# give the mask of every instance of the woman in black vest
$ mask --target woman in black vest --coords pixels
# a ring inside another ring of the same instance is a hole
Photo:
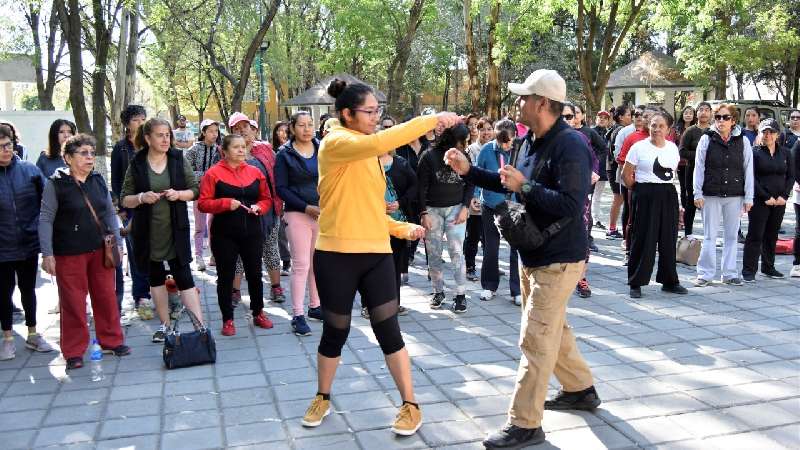
[[[190,229],[187,204],[198,196],[198,185],[189,162],[184,159],[182,151],[174,149],[172,131],[168,121],[151,117],[137,132],[135,144],[139,150],[130,163],[122,188],[122,203],[124,207],[136,210],[132,227],[132,238],[137,267],[148,268],[151,291],[161,325],[153,336],[153,342],[163,342],[166,328],[170,321],[167,292],[165,285],[167,272],[163,263],[168,262],[170,271],[180,291],[183,304],[202,321],[201,306],[191,273],[190,264],[192,260],[189,233]]]
[[[754,282],[759,258],[761,256],[761,273],[770,278],[784,278],[783,274],[777,271],[774,266],[776,242],[787,204],[794,182],[794,172],[789,149],[778,145],[777,140],[780,131],[778,123],[773,119],[765,119],[758,125],[758,131],[761,136],[761,144],[753,148],[753,161],[755,184],[755,201],[749,212],[749,225],[744,250],[742,276],[745,282]]]
[[[115,269],[104,266],[104,234],[113,233],[119,243],[119,227],[109,191],[103,177],[94,171],[95,139],[87,134],[79,134],[70,138],[64,143],[63,156],[68,168],[57,169],[44,188],[39,227],[39,239],[43,258],[42,267],[45,272],[56,277],[61,308],[60,326],[61,334],[60,347],[68,369],[76,369],[83,366],[82,357],[89,344],[89,330],[86,318],[85,296],[90,295],[94,318],[96,336],[102,348],[110,350],[119,357],[129,354],[131,349],[126,346],[120,324],[115,292]]]
[[[749,140],[744,137],[740,127],[736,123],[738,112],[735,106],[722,103],[717,106],[714,116],[714,125],[702,135],[698,143],[695,157],[694,180],[694,205],[702,210],[704,237],[697,266],[697,278],[694,285],[706,287],[716,276],[716,239],[719,226],[722,225],[724,230],[724,243],[722,255],[722,282],[729,285],[740,286],[742,282],[737,270],[737,241],[739,226],[739,219],[743,210],[748,213],[753,203],[753,184],[752,151]]]

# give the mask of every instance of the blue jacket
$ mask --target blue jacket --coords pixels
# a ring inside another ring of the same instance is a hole
[[[534,268],[556,263],[573,263],[585,260],[588,245],[587,230],[583,220],[584,210],[590,188],[591,174],[591,152],[585,138],[579,131],[571,129],[563,120],[557,120],[552,128],[542,136],[532,141],[529,133],[516,161],[516,167],[529,181],[532,187],[527,195],[516,194],[517,200],[525,203],[526,209],[537,226],[542,229],[563,218],[570,217],[570,222],[541,247],[532,252],[519,251],[524,267]],[[501,183],[499,173],[472,166],[465,178],[479,186],[496,192],[507,193]],[[549,147],[550,155],[538,177],[532,179],[534,169],[541,155]]]
[[[511,164],[511,151],[503,151],[501,147],[497,145],[496,141],[492,140],[483,146],[477,158],[476,166],[491,172],[497,173],[500,168],[500,155],[502,155],[506,164]],[[482,205],[492,208],[496,207],[505,200],[506,196],[501,193],[494,192],[490,190],[476,187],[475,196],[481,200]]]
[[[285,211],[305,212],[306,206],[319,206],[319,195],[317,187],[319,175],[317,165],[311,171],[306,164],[306,159],[298,153],[293,144],[295,140],[290,140],[280,148],[277,154],[275,171],[276,187],[278,194],[285,204]],[[318,157],[319,141],[313,138],[314,155]]]
[[[39,254],[38,226],[41,201],[45,180],[39,169],[32,163],[14,157],[8,167],[0,167],[0,230],[0,262],[18,261],[26,259]]]

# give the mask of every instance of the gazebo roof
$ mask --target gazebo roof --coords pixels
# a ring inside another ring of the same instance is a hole
[[[337,74],[326,78],[320,81],[302,93],[283,103],[284,106],[299,106],[322,105],[333,105],[336,100],[327,93],[327,89],[332,80],[337,78],[345,81],[349,84],[354,83],[359,83],[368,84],[350,74]],[[375,94],[379,103],[386,103],[386,97],[384,93],[376,90]]]
[[[671,56],[656,52],[645,52],[637,59],[611,73],[606,89],[637,88],[662,88],[671,89],[696,87],[695,83],[683,77],[676,59]]]
[[[12,82],[35,83],[36,81],[32,57],[31,55],[17,54],[8,54],[4,56],[0,56],[0,82]]]

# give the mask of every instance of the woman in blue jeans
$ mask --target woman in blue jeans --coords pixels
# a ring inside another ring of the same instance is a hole
[[[499,286],[500,281],[498,262],[500,239],[500,234],[494,222],[494,214],[496,207],[505,201],[506,195],[479,188],[475,190],[482,206],[481,214],[484,237],[484,251],[481,269],[481,286],[483,290],[480,296],[480,300],[487,301],[493,298]],[[512,164],[512,148],[516,134],[516,124],[510,120],[501,120],[496,123],[494,129],[495,139],[485,144],[481,150],[476,162],[476,166],[496,173],[503,164]],[[510,279],[509,284],[511,299],[516,305],[521,305],[518,265],[518,257],[516,249],[510,247]]]
[[[445,235],[456,284],[456,293],[452,307],[454,312],[463,313],[467,309],[465,292],[466,288],[466,272],[463,249],[468,209],[475,187],[464,182],[444,161],[444,153],[452,148],[465,152],[470,132],[465,124],[461,124],[443,131],[433,148],[426,152],[420,159],[417,172],[421,223],[428,231],[425,241],[428,258],[429,271],[434,290],[434,295],[430,302],[431,309],[440,309],[445,299],[442,254]]]

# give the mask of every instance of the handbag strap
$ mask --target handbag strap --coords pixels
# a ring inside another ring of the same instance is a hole
[[[199,320],[193,312],[187,308],[184,307],[181,312],[180,316],[173,322],[171,329],[171,333],[179,333],[179,327],[178,327],[180,319],[185,315],[189,317],[195,330],[198,332],[206,328],[201,324]]]
[[[73,180],[80,191],[89,210],[94,220],[94,221],[102,235],[109,234],[103,229],[106,228],[101,223],[92,205],[88,196],[81,186],[77,179],[76,180],[73,175]]]

